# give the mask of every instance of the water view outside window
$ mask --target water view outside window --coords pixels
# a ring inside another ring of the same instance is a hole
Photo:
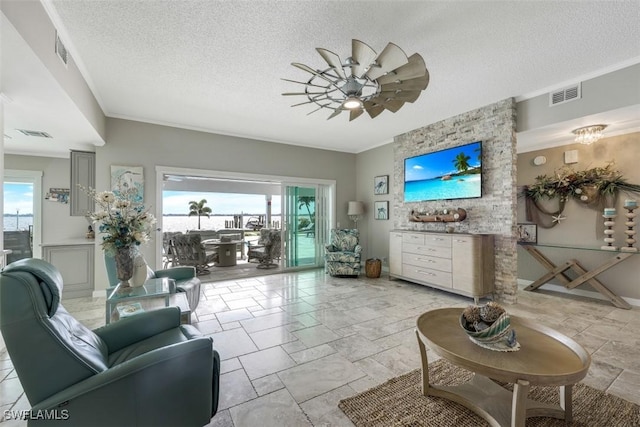
[[[4,231],[29,230],[33,225],[33,184],[29,183],[16,183],[6,182],[3,184],[4,208]]]
[[[170,232],[193,230],[198,229],[198,216],[189,216],[189,202],[194,201],[199,202],[203,199],[208,200],[204,206],[211,208],[212,213],[208,219],[205,215],[200,217],[200,230],[216,230],[223,229],[238,216],[242,216],[242,223],[243,227],[251,218],[266,217],[266,200],[264,195],[253,194],[220,193],[173,191],[163,191],[163,231]],[[271,220],[273,228],[281,228],[281,199],[280,195],[273,195],[271,203]]]

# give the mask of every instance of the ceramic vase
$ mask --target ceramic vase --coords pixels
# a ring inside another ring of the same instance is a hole
[[[117,277],[119,280],[119,288],[129,288],[131,285],[129,281],[132,277],[134,272],[134,257],[130,247],[118,248],[115,257],[116,269]]]

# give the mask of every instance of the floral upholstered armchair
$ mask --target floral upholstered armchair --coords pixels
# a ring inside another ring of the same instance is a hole
[[[331,276],[358,276],[360,273],[362,248],[359,244],[359,231],[356,229],[335,229],[331,231],[331,237],[330,244],[326,246],[325,260],[326,270]]]

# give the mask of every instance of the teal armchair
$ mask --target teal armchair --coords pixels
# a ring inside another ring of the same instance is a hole
[[[199,303],[201,290],[201,280],[196,277],[196,268],[188,266],[173,267],[168,269],[157,270],[153,270],[147,266],[147,279],[160,278],[166,277],[173,280],[172,287],[172,292],[185,292],[192,313],[195,311]],[[116,286],[119,281],[117,277],[115,258],[106,254],[104,256],[107,274],[110,286]]]
[[[202,426],[208,424],[217,410],[219,391],[220,358],[210,338],[202,336],[192,325],[181,325],[179,308],[171,307],[139,314],[94,330],[88,329],[69,314],[61,304],[63,283],[61,275],[54,266],[42,260],[32,258],[17,261],[4,268],[0,276],[0,329],[13,364],[33,411],[47,411],[55,419],[31,419],[28,425],[108,426]]]

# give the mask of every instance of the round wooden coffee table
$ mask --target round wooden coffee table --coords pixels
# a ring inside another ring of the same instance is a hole
[[[590,355],[575,341],[554,330],[521,318],[511,316],[511,326],[516,332],[521,349],[514,352],[501,352],[489,350],[474,344],[460,326],[459,321],[463,308],[446,308],[428,311],[418,318],[416,331],[422,360],[422,394],[443,397],[463,405],[473,411],[494,426],[524,427],[526,417],[545,416],[572,421],[572,386],[586,376],[591,360]],[[454,364],[476,373],[470,382],[457,386],[438,386],[429,384],[428,363],[425,343],[438,355]],[[559,386],[560,405],[553,405],[527,399],[530,385]],[[491,379],[514,384],[513,393],[495,383]]]

